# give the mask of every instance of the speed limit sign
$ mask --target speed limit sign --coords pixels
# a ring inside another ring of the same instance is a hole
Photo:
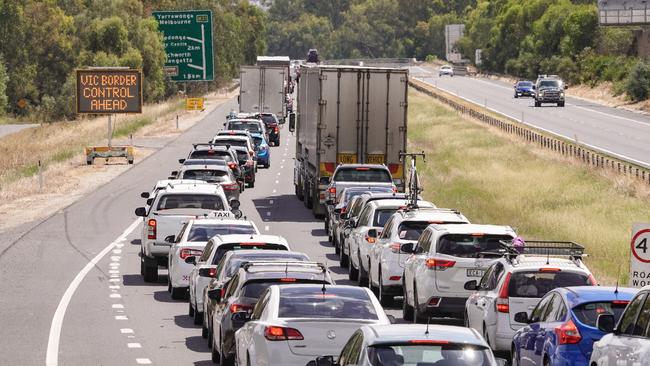
[[[633,226],[632,235],[632,239],[630,243],[631,260],[630,271],[630,280],[629,285],[633,287],[642,287],[650,284],[650,224],[635,223]]]

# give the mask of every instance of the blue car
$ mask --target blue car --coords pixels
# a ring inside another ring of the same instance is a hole
[[[518,81],[514,86],[514,98],[524,97],[525,96],[530,97],[534,97],[535,92],[534,91],[534,86],[532,82],[530,81]]]
[[[266,168],[270,168],[270,151],[269,146],[263,134],[257,133],[251,133],[252,138],[253,137],[255,145],[257,157],[257,162],[258,166],[262,166]]]
[[[625,308],[638,289],[622,288],[607,287],[591,286],[579,286],[575,287],[557,288],[547,293],[533,310],[529,319],[526,312],[521,312],[514,315],[517,322],[528,323],[514,334],[511,354],[512,360],[511,366],[573,366],[588,365],[594,343],[606,334],[597,328],[596,322],[599,314],[606,313],[613,314],[617,322]]]

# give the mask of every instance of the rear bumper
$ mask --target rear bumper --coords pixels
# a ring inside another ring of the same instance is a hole
[[[433,306],[429,305],[429,301],[427,301],[427,305],[425,307],[425,311],[427,315],[434,316],[439,316],[443,315],[448,316],[463,316],[465,310],[465,306],[467,301],[467,297],[460,298],[452,297],[440,297],[440,299],[437,306]],[[431,298],[437,297],[436,295]]]
[[[557,347],[554,354],[550,357],[551,359],[551,364],[555,366],[587,366],[589,363],[589,358],[587,358],[585,354],[582,353],[577,345],[563,345]]]
[[[189,287],[189,279],[193,266],[184,262],[184,261],[174,255],[171,259],[172,263],[169,275],[171,282],[172,287],[178,288],[183,287]]]

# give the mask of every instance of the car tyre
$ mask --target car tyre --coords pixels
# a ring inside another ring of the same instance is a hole
[[[563,107],[565,106],[565,102],[559,102],[557,103],[558,107]]]
[[[304,195],[303,197],[301,189],[299,185],[294,185],[295,189],[295,194],[299,201],[303,201],[304,199]]]
[[[348,260],[348,277],[350,281],[357,281],[359,276],[359,270],[354,266],[353,262],[349,259]],[[357,258],[360,258],[358,254],[357,253]],[[359,264],[360,263],[360,259],[358,259]]]
[[[194,325],[201,325],[203,320],[203,312],[199,312],[198,309],[195,309],[193,321]]]
[[[170,278],[168,275],[168,287],[167,289],[168,293],[172,293],[172,287]]]
[[[511,350],[511,355],[510,366],[519,366],[519,362],[517,353],[515,347],[513,346]]]
[[[152,266],[148,265],[147,266],[146,260],[143,264],[143,278],[144,282],[157,282],[158,278],[158,269],[157,265]]]
[[[382,276],[381,269],[380,267],[379,276],[378,295],[380,302],[382,306],[386,306],[388,307],[392,305],[394,299],[392,295],[385,294],[384,291],[383,281]]]
[[[339,255],[340,253],[340,248],[337,237],[333,235],[333,243],[335,250],[335,254]]]
[[[348,256],[343,249],[343,244],[341,247],[339,259],[339,263],[341,268],[347,268],[348,266],[349,258]]]
[[[404,296],[402,306],[402,316],[405,321],[412,321],[413,319],[413,312],[414,310],[412,306],[408,304],[408,297],[405,284],[403,282],[404,292]]]
[[[181,287],[179,288],[171,287],[171,295],[172,299],[177,300],[181,300],[185,299],[187,292],[187,288]]]
[[[519,98],[517,94],[515,94],[514,97],[515,99]]]
[[[209,334],[209,330],[207,326],[204,324],[202,327],[202,335],[201,333],[202,338],[207,339]]]
[[[359,254],[359,263],[358,276],[357,280],[359,286],[367,286],[368,274],[369,273],[364,270],[361,260],[360,253]]]
[[[213,331],[210,329],[208,329],[207,336],[207,341],[209,348],[213,349]]]
[[[188,303],[189,307],[188,305],[188,316],[193,317],[194,315],[194,309],[190,300]]]
[[[221,356],[216,347],[214,343],[214,338],[210,341],[211,349],[211,360],[215,363],[219,363],[221,359]]]
[[[234,358],[232,357],[228,357],[225,355],[223,343],[221,345],[221,356],[219,365],[222,366],[234,366]],[[223,338],[224,337],[220,338],[223,339]]]
[[[413,323],[423,323],[426,321],[424,315],[423,317],[420,313],[420,306],[418,302],[417,291],[415,284],[414,285],[414,301],[413,309],[414,307],[413,316]]]

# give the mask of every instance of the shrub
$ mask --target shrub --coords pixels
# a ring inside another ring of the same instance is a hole
[[[630,99],[634,101],[640,101],[648,99],[650,84],[650,65],[640,60],[632,69],[625,82],[625,90]]]

